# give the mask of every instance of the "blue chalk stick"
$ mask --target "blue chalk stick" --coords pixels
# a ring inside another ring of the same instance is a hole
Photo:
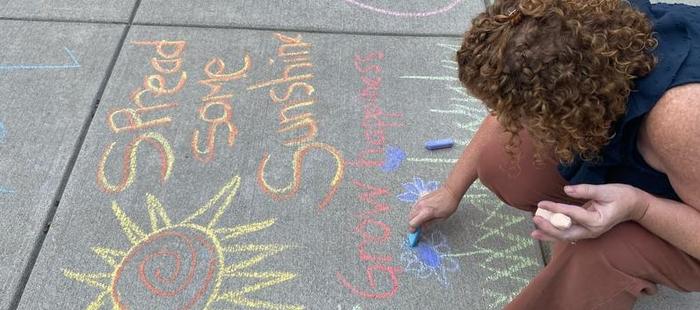
[[[437,140],[431,140],[426,142],[425,145],[426,149],[430,150],[434,150],[446,148],[450,148],[454,145],[454,141],[451,139],[441,139]]]
[[[421,229],[419,226],[413,233],[409,233],[408,236],[407,244],[411,247],[415,247],[418,243],[421,237]]]

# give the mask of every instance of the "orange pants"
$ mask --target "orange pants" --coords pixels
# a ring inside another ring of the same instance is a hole
[[[655,294],[657,283],[682,291],[700,291],[700,260],[694,258],[650,232],[635,222],[623,222],[598,238],[578,241],[574,244],[559,242],[554,244],[551,262],[533,279],[505,309],[534,309],[538,310],[561,309],[573,310],[578,309],[632,309],[637,298],[642,294]],[[507,138],[506,134],[491,138],[479,155],[478,174],[480,181],[507,204],[526,211],[535,212],[538,201],[545,200],[581,204],[567,197],[562,188],[567,182],[558,174],[555,161],[549,160],[543,165],[533,165],[534,148],[528,135],[522,132],[519,161],[520,169],[515,171],[507,167],[510,160],[504,149]]]

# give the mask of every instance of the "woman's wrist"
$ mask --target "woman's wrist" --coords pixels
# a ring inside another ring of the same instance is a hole
[[[461,201],[462,195],[457,194],[457,192],[450,186],[448,182],[443,183],[443,187],[454,200],[458,202]]]
[[[638,197],[637,201],[634,205],[634,209],[632,217],[632,220],[637,221],[635,222],[641,223],[644,219],[649,209],[653,202],[656,197],[642,190],[638,190]]]

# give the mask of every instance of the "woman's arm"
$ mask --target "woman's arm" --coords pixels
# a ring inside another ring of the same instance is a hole
[[[697,259],[700,259],[700,213],[697,209],[686,204],[670,200],[647,195],[646,204],[646,213],[637,222],[653,233],[677,247]]]
[[[646,213],[638,222],[652,232],[700,260],[700,84],[691,84],[669,90],[649,114],[641,129],[638,144],[640,152],[651,166],[667,175],[674,189],[682,200],[682,203],[670,200],[650,196],[645,200],[648,207]]]
[[[450,173],[444,184],[455,196],[456,199],[461,200],[461,198],[466,192],[471,185],[478,178],[477,173],[477,162],[480,151],[488,139],[496,137],[504,131],[494,116],[488,115],[484,120],[479,128],[465,149]]]
[[[441,188],[423,197],[413,206],[409,216],[409,230],[411,231],[434,220],[447,218],[455,212],[463,196],[471,185],[477,178],[477,162],[479,154],[484,145],[488,139],[502,133],[502,128],[494,116],[489,115],[485,119],[465,149],[444,183]]]
[[[582,208],[549,201],[540,202],[538,206],[552,212],[562,213],[572,218],[577,223],[567,230],[556,229],[547,220],[535,216],[534,221],[537,227],[532,236],[541,240],[559,240],[572,241],[598,237],[620,222],[631,220],[639,223],[651,232],[694,257],[700,260],[700,100],[700,83],[672,89],[664,96],[649,114],[640,131],[638,143],[640,152],[646,161],[655,169],[665,173],[682,202],[659,198],[632,186],[621,184],[590,185],[586,184],[565,187],[565,191],[569,196],[589,201]]]

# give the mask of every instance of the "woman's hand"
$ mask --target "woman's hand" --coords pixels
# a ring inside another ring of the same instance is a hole
[[[457,210],[460,200],[447,185],[443,185],[438,189],[420,198],[414,205],[409,215],[409,229],[412,233],[416,228],[427,225],[434,220],[445,219],[452,215]]]
[[[619,223],[630,220],[640,220],[644,215],[648,207],[647,198],[649,194],[632,186],[621,184],[607,184],[603,185],[585,185],[567,186],[563,189],[571,197],[590,201],[582,206],[577,206],[545,201],[539,202],[538,207],[556,213],[561,213],[570,217],[574,223],[568,230],[560,230],[556,228],[544,218],[536,216],[532,219],[538,228],[530,234],[533,238],[546,241],[573,241],[598,237]]]

